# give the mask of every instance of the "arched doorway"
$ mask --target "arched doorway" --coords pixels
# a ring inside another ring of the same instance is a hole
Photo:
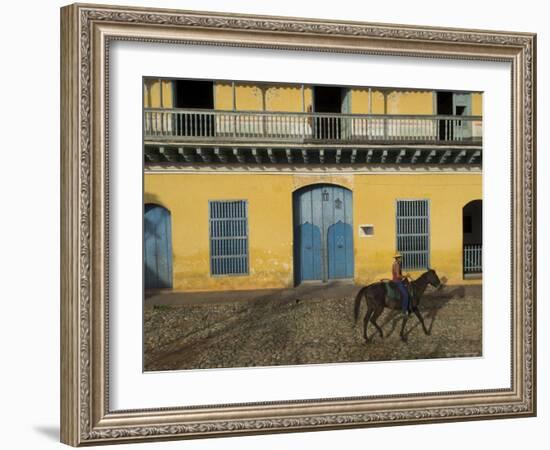
[[[482,274],[482,200],[474,200],[463,206],[463,271],[465,276],[469,275]]]
[[[294,252],[295,284],[311,280],[324,281],[335,279],[349,279],[354,277],[353,229],[352,192],[348,189],[337,185],[319,184],[298,189],[293,195],[294,223]]]
[[[169,211],[164,207],[154,204],[145,204],[144,213],[144,281],[146,289],[172,288],[172,249],[171,226],[171,216]]]

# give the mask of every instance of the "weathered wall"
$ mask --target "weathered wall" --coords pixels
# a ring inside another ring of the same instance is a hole
[[[483,94],[481,93],[472,93],[472,115],[477,116],[481,116],[483,115],[482,102],[482,98]]]
[[[173,106],[173,97],[172,82],[169,80],[164,80],[160,81],[155,79],[149,79],[144,81],[144,107],[147,108],[161,108],[159,107],[170,108]],[[161,83],[162,85],[162,103],[161,100]]]
[[[302,91],[300,85],[284,85],[278,86],[236,82],[235,85],[235,109],[242,111],[260,111],[265,107],[265,111],[302,112]],[[233,110],[233,89],[231,83],[223,82],[215,82],[214,89],[215,109],[224,110]],[[304,98],[305,112],[312,104],[312,89],[309,87],[304,87]]]
[[[159,204],[169,209],[172,217],[173,267],[173,285],[175,290],[193,290],[249,289],[293,286],[292,247],[292,201],[287,198],[292,191],[291,177],[282,176],[224,175],[182,174],[166,174],[164,175],[145,175],[145,202]],[[208,200],[248,199],[249,252],[249,275],[225,276],[210,277],[209,246],[209,227]]]
[[[372,88],[369,93],[369,88],[352,88],[351,111],[354,114],[409,114],[413,115],[420,114],[434,114],[434,93],[430,91],[381,90],[376,88]]]
[[[235,82],[235,102],[233,96],[233,89],[230,82],[214,82],[214,108],[220,110],[232,110],[234,103],[236,110],[245,111],[260,111],[264,109],[268,111],[291,112],[302,112],[302,107],[306,111],[311,108],[313,99],[313,89],[309,86],[305,86],[303,100],[301,85],[275,85]],[[434,105],[434,92],[425,90],[404,90],[372,88],[369,94],[369,88],[351,88],[351,113],[356,114],[435,114]],[[162,105],[160,99],[160,84],[158,80],[152,79],[144,81],[144,107],[172,107],[173,101],[173,94],[171,80],[162,80]],[[472,93],[472,115],[482,115],[482,93]]]
[[[440,275],[448,278],[450,283],[462,283],[462,207],[470,201],[481,198],[481,174],[365,174],[357,175],[227,174],[145,174],[145,202],[159,204],[171,210],[172,225],[174,289],[191,291],[291,287],[294,279],[293,252],[292,192],[300,187],[317,183],[332,183],[344,186],[353,191],[353,211],[355,278],[356,283],[366,283],[389,276],[396,244],[395,215],[395,199],[430,199],[430,264]],[[249,223],[249,275],[210,277],[208,222],[208,200],[248,199]],[[359,237],[359,225],[374,225],[374,236]]]

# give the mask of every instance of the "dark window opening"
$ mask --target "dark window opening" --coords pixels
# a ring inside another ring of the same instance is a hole
[[[482,273],[482,251],[483,247],[482,242],[482,200],[474,200],[463,206],[463,271],[465,276],[469,275]]]
[[[437,115],[453,115],[453,92],[437,92],[436,96],[437,104]],[[453,134],[452,122],[444,119],[439,120],[439,128],[438,139],[443,141],[446,140],[452,140]]]
[[[437,115],[453,115],[453,92],[437,92]]]
[[[214,109],[213,81],[183,80],[175,80],[174,83],[175,90],[174,101],[174,108],[180,108]]]
[[[331,113],[339,113],[342,111],[343,89],[339,87],[323,86],[314,86],[314,112]]]
[[[474,231],[473,230],[472,216],[464,216],[463,219],[463,233],[467,233],[470,234]]]
[[[314,112],[321,113],[327,113],[338,114],[342,112],[342,104],[344,96],[344,89],[339,87],[325,86],[314,86]],[[314,123],[314,135],[316,139],[336,140],[341,138],[341,119],[332,115],[327,117],[316,117]]]
[[[214,93],[212,81],[193,80],[174,80],[174,108],[183,109],[193,109],[214,110]],[[174,115],[176,132],[180,136],[200,137],[209,136],[214,136],[214,117],[210,112],[178,112]]]

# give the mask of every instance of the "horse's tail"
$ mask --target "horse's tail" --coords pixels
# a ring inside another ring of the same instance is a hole
[[[359,315],[361,301],[366,290],[368,286],[364,286],[364,287],[360,289],[356,296],[354,306],[354,319],[356,323]]]

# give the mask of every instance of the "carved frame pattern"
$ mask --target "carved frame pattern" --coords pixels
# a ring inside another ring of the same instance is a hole
[[[350,427],[528,416],[536,414],[535,283],[535,81],[536,36],[532,34],[358,23],[342,23],[320,20],[83,5],[72,5],[62,9],[62,156],[62,441],[75,446],[166,438],[182,438]],[[106,328],[108,317],[106,256],[109,250],[104,227],[108,227],[108,180],[105,168],[108,162],[105,140],[108,135],[107,111],[101,111],[98,106],[108,93],[103,71],[108,67],[109,43],[114,39],[302,50],[504,61],[511,61],[513,74],[512,217],[513,264],[512,271],[512,389],[447,393],[427,393],[402,396],[302,401],[237,405],[237,412],[228,413],[222,404],[203,409],[185,408],[163,410],[112,412],[108,406],[108,338]],[[422,407],[406,407],[406,399],[426,400]],[[302,408],[299,413],[285,413],[284,408],[289,406]],[[341,405],[357,403],[356,413]],[[105,131],[98,133],[98,121],[104,121]]]

